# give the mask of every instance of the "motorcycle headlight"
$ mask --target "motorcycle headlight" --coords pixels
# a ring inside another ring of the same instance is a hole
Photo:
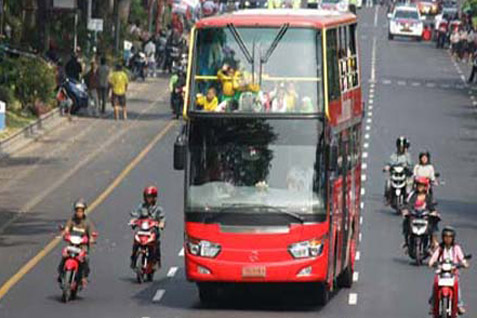
[[[316,257],[321,255],[323,251],[323,241],[318,239],[312,239],[312,240],[295,243],[290,245],[288,249],[289,253],[296,259],[305,258],[309,258]]]
[[[221,250],[221,246],[218,244],[209,241],[188,237],[187,240],[186,244],[189,252],[193,255],[198,256],[209,258],[215,258],[219,254]]]

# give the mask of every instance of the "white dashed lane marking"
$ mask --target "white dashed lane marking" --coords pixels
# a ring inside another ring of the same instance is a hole
[[[171,277],[175,276],[176,272],[178,271],[178,267],[171,267],[168,272],[167,275],[167,277]]]
[[[183,255],[184,257],[184,248],[182,248],[179,253],[178,255],[182,257]]]
[[[360,251],[357,251],[355,256],[355,260],[358,261],[360,260]]]
[[[357,282],[359,278],[359,272],[354,272],[353,275],[353,282]]]
[[[154,302],[159,302],[161,300],[165,293],[165,290],[163,289],[158,289],[155,294],[152,300]]]
[[[355,305],[357,304],[358,296],[356,293],[350,293],[349,295],[348,304],[351,305]]]

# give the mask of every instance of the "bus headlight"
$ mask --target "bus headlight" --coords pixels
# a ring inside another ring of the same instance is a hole
[[[293,257],[297,259],[302,258],[307,258],[316,257],[321,255],[323,251],[323,244],[322,240],[312,239],[312,240],[295,243],[289,246],[288,250]]]
[[[188,237],[187,240],[187,246],[188,250],[192,255],[204,257],[209,258],[214,258],[220,253],[221,247],[220,245],[209,241]]]

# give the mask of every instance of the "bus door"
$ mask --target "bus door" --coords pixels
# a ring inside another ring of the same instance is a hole
[[[341,204],[342,206],[341,233],[342,241],[341,239],[340,254],[341,264],[339,273],[345,267],[349,242],[349,235],[350,231],[349,224],[349,209],[350,199],[349,192],[350,186],[349,182],[350,180],[349,176],[350,172],[349,165],[350,161],[349,157],[350,153],[349,144],[349,140],[347,135],[343,134],[342,141],[340,146],[340,150],[342,161],[342,167],[341,171],[342,175],[342,200]]]

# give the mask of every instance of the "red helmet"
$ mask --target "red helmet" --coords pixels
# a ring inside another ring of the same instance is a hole
[[[421,184],[425,185],[427,187],[429,186],[430,182],[428,178],[424,177],[420,176],[422,177],[416,177],[415,181],[416,185]]]
[[[143,194],[144,198],[148,197],[152,197],[157,198],[158,194],[158,190],[157,187],[153,186],[149,186],[144,189]]]

